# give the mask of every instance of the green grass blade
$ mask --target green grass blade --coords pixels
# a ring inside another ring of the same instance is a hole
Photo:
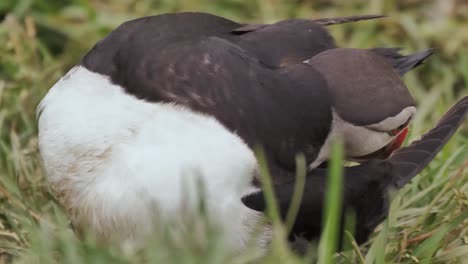
[[[266,205],[266,213],[269,218],[273,224],[277,224],[281,223],[281,221],[277,204],[273,186],[270,175],[268,167],[267,160],[263,148],[257,146],[255,150],[256,155],[257,159],[260,169],[260,174],[262,185],[262,189],[265,197]]]
[[[297,169],[296,174],[296,178],[294,187],[294,191],[290,207],[287,214],[285,224],[286,222],[286,232],[289,233],[293,226],[297,216],[301,202],[304,190],[306,174],[307,166],[305,156],[301,154],[302,155],[297,155],[296,160],[296,167]]]
[[[319,248],[319,264],[329,264],[333,263],[333,256],[337,249],[339,232],[340,229],[339,224],[341,214],[343,181],[342,177],[343,171],[342,163],[343,157],[343,144],[341,141],[337,141],[332,144],[332,148],[326,194],[324,219],[323,219],[324,227],[321,238]]]
[[[468,210],[460,215],[452,221],[442,226],[430,237],[423,242],[417,247],[413,253],[414,256],[421,260],[430,260],[436,251],[439,247],[442,240],[446,237],[448,233],[463,223],[468,217]]]

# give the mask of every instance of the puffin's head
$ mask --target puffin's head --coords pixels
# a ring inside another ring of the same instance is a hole
[[[334,138],[340,136],[344,139],[347,159],[353,161],[362,161],[374,158],[386,158],[403,143],[408,131],[408,126],[416,111],[414,100],[398,74],[389,63],[379,56],[369,51],[357,49],[343,48],[338,48],[323,52],[305,62],[311,65],[323,75],[326,80],[332,100],[333,112],[333,119],[331,131],[315,163],[311,166],[316,166],[328,158],[330,145]]]

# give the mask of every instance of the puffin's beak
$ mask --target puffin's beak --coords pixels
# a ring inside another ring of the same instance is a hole
[[[372,159],[385,159],[389,157],[393,152],[401,147],[408,133],[408,127],[406,127],[398,133],[394,139],[388,144],[384,147],[372,153],[368,154],[364,156],[356,157],[351,158],[350,161],[359,162],[363,162]]]

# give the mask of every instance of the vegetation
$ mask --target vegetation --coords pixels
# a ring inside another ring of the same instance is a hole
[[[222,0],[218,1],[198,0],[17,0],[1,0],[0,7],[0,263],[249,263],[258,257],[258,251],[253,248],[244,254],[230,256],[217,241],[216,232],[210,232],[207,239],[201,239],[186,231],[187,238],[183,247],[163,232],[145,250],[133,251],[98,245],[91,236],[81,241],[75,237],[62,210],[48,192],[38,153],[35,107],[51,86],[97,41],[122,22],[137,17],[177,11],[206,11],[239,21],[252,22],[269,22],[292,17],[313,18],[360,14],[384,14],[390,16],[386,19],[329,27],[340,46],[368,48],[380,46],[387,47],[403,47],[406,53],[433,47],[437,51],[424,66],[408,74],[404,80],[418,102],[418,113],[411,127],[410,140],[415,139],[432,126],[455,101],[468,93],[468,2],[460,0],[386,0],[340,0]],[[376,231],[371,240],[360,248],[356,246],[346,252],[334,255],[333,263],[461,263],[468,258],[468,221],[466,217],[468,205],[468,124],[461,129],[428,167],[410,184],[394,195],[388,219]],[[273,251],[261,259],[261,263],[305,263],[315,256],[299,257],[288,249],[284,239],[284,226],[276,224]]]

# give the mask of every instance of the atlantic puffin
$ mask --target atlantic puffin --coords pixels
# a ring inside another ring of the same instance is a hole
[[[245,206],[240,199],[258,190],[253,183],[259,171],[252,147],[259,144],[264,147],[276,185],[290,182],[296,153],[304,153],[311,170],[328,159],[329,142],[337,135],[345,135],[347,158],[354,160],[366,160],[378,154],[387,155],[401,145],[408,124],[415,113],[414,101],[397,72],[386,58],[368,50],[330,47],[297,63],[270,65],[255,50],[242,45],[235,38],[240,34],[231,30],[219,34],[218,25],[206,22],[207,17],[192,19],[190,24],[161,22],[173,16],[188,17],[192,14],[175,14],[144,18],[124,23],[95,45],[84,58],[53,86],[38,106],[39,147],[48,181],[53,193],[66,209],[74,226],[90,228],[102,241],[117,240],[130,243],[142,240],[152,229],[156,218],[163,221],[188,214],[197,207],[198,181],[203,182],[209,217],[224,231],[224,243],[233,250],[241,250],[250,238],[252,229],[263,217],[262,213]],[[270,234],[267,228],[260,241],[267,241]],[[273,49],[272,56],[282,54]]]
[[[342,208],[340,224],[342,231],[344,230],[345,213],[351,209],[356,213],[354,238],[359,245],[366,242],[369,236],[380,223],[385,219],[389,210],[390,192],[399,190],[424,169],[453,135],[465,119],[468,111],[468,96],[465,96],[452,107],[441,119],[436,126],[408,146],[393,152],[388,159],[372,159],[357,166],[344,167],[344,178],[342,198]],[[321,234],[325,199],[325,194],[328,172],[327,168],[318,168],[307,173],[302,199],[296,220],[290,234],[290,239],[302,243],[301,238],[307,241],[318,240]],[[294,192],[294,181],[285,184],[274,186],[280,215],[285,218],[289,210]],[[245,205],[252,209],[263,212],[267,208],[263,192],[259,191],[248,195],[242,198]],[[343,231],[340,233],[340,246],[343,246]]]

